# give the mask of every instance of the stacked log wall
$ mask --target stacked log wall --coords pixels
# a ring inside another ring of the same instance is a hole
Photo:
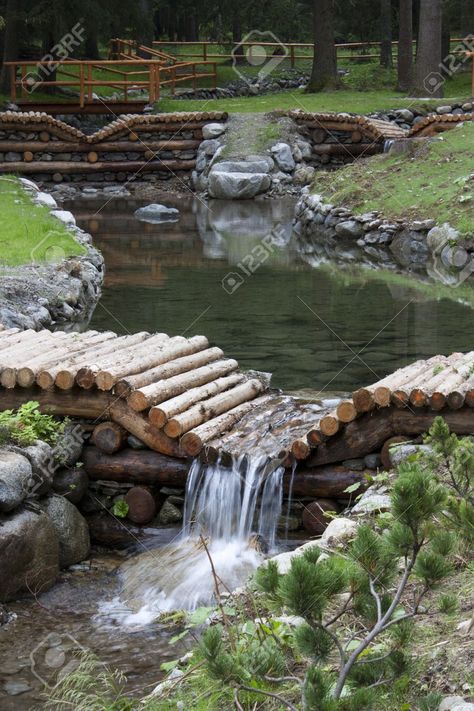
[[[203,127],[212,120],[226,121],[227,114],[220,112],[204,112],[121,117],[104,128],[91,135],[86,135],[70,126],[45,114],[6,112],[0,114],[0,173],[13,173],[28,176],[40,182],[78,182],[86,180],[93,182],[124,182],[140,170],[141,179],[168,179],[174,176],[182,177],[189,176],[195,167],[198,148],[203,139]]]

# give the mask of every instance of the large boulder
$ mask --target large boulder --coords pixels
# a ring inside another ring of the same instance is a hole
[[[13,514],[0,516],[0,601],[5,602],[26,593],[38,594],[50,588],[56,580],[59,573],[59,545],[58,536],[51,520],[45,513],[38,513],[26,510],[22,510]]]
[[[75,468],[62,469],[55,473],[52,488],[58,494],[63,496],[73,504],[79,503],[84,496],[87,490],[89,482],[87,474],[83,467],[73,467]]]
[[[278,166],[283,172],[288,173],[292,172],[295,168],[295,163],[290,146],[285,143],[281,142],[274,145],[271,149],[273,155]]]
[[[18,507],[26,497],[30,488],[33,474],[31,465],[26,457],[18,453],[6,450],[0,450],[0,512],[8,512]]]
[[[167,222],[175,222],[179,220],[179,210],[175,208],[170,207],[160,204],[151,204],[146,206],[139,208],[134,212],[134,216],[141,221],[155,224]]]
[[[245,159],[231,159],[218,162],[213,165],[212,172],[239,173],[267,173],[272,170],[274,166],[274,162],[271,157],[263,156],[250,156]]]
[[[205,140],[218,138],[220,136],[224,133],[226,129],[225,125],[218,123],[210,123],[203,126],[202,130],[203,138]]]
[[[212,170],[209,176],[209,193],[211,197],[219,199],[250,199],[268,190],[271,184],[271,179],[269,175],[265,173],[228,172]]]
[[[57,534],[59,542],[59,561],[61,567],[66,567],[84,560],[89,555],[90,547],[90,542],[89,529],[85,519],[74,505],[62,496],[51,496],[42,505],[50,519]]]

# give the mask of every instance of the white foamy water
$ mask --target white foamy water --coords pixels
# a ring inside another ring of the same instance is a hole
[[[163,548],[148,551],[127,561],[120,569],[123,585],[120,596],[100,605],[99,616],[124,625],[148,625],[162,612],[180,609],[193,610],[202,605],[212,604],[215,598],[215,583],[210,558],[216,574],[220,591],[231,591],[245,582],[263,560],[262,548],[274,550],[276,542],[276,531],[281,510],[282,499],[283,467],[272,468],[265,457],[250,459],[246,456],[236,460],[231,468],[219,465],[205,466],[196,461],[192,465],[187,482],[182,533],[175,543]]]

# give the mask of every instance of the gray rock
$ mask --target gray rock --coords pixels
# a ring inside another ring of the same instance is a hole
[[[134,212],[134,216],[139,220],[154,224],[166,222],[175,222],[179,220],[179,210],[175,208],[170,207],[160,204],[151,204],[146,206],[139,208]]]
[[[84,560],[89,555],[90,545],[89,529],[86,521],[75,506],[62,496],[52,496],[47,499],[43,506],[55,529],[59,540],[59,561],[62,568]]]
[[[218,172],[213,170],[209,176],[209,194],[213,197],[219,199],[249,199],[268,190],[271,184],[271,180],[269,175],[265,173],[250,173]]]
[[[306,185],[311,183],[314,177],[315,173],[315,168],[311,166],[303,166],[298,168],[297,168],[294,174],[293,179],[296,184]]]
[[[199,152],[204,154],[207,156],[213,156],[219,148],[221,144],[217,139],[206,140],[202,141],[199,147]]]
[[[292,172],[295,168],[295,161],[292,154],[290,146],[286,143],[280,142],[271,147],[271,151],[279,168],[283,171],[288,173]]]
[[[218,137],[222,135],[226,130],[225,124],[217,123],[211,123],[203,126],[202,132],[204,139],[213,139]]]
[[[397,466],[410,457],[421,453],[428,454],[432,453],[432,448],[428,445],[420,445],[408,443],[404,444],[395,445],[389,449],[389,457],[393,467]]]
[[[391,497],[385,494],[371,493],[370,490],[365,493],[352,509],[352,513],[357,514],[364,514],[381,511],[389,511],[391,507]]]
[[[139,439],[133,435],[129,435],[127,438],[127,442],[129,446],[133,449],[138,450],[148,449],[147,445]]]
[[[452,112],[452,107],[449,105],[443,105],[445,106],[440,106],[436,108],[436,112],[439,114],[448,114]]]
[[[16,696],[24,693],[31,690],[32,688],[25,680],[21,679],[14,680],[9,680],[4,683],[3,687],[5,692],[10,696]]]
[[[53,455],[56,463],[64,467],[72,467],[78,462],[81,457],[84,441],[85,433],[79,424],[71,424],[66,426],[63,433],[55,444],[53,451]]]
[[[274,162],[270,157],[262,156],[256,156],[253,158],[248,158],[243,160],[233,159],[221,161],[213,165],[211,172],[242,173],[267,173],[272,170],[274,166]]]
[[[360,237],[363,233],[363,227],[358,221],[354,220],[346,220],[335,225],[335,229],[337,234],[341,236],[354,237]]]
[[[360,471],[364,470],[365,466],[365,462],[364,459],[354,459],[346,460],[343,462],[343,466],[356,471]]]
[[[8,512],[18,507],[26,497],[31,486],[33,473],[30,463],[26,457],[18,453],[5,450],[0,450],[0,512]]]
[[[89,480],[86,472],[83,467],[76,467],[76,468],[61,470],[55,474],[52,486],[54,492],[64,497],[73,504],[79,503],[87,491]]]
[[[395,114],[406,122],[410,123],[414,120],[414,115],[410,110],[406,109],[400,109],[396,111],[395,110]]]
[[[370,469],[378,469],[381,465],[381,457],[379,453],[373,453],[375,454],[370,454],[365,456],[364,459],[365,466]]]
[[[158,520],[161,525],[165,525],[175,523],[182,521],[183,516],[181,510],[167,499],[164,503],[159,513]]]
[[[59,543],[57,534],[49,517],[44,513],[38,513],[24,510],[12,515],[0,515],[0,594],[0,602],[6,602],[25,593],[36,593],[43,592],[53,585],[59,573]]]
[[[454,711],[454,708],[460,704],[464,704],[464,699],[459,696],[450,696],[444,698],[441,702],[438,708],[438,711]]]

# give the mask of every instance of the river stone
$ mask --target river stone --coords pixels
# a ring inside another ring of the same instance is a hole
[[[58,207],[56,200],[48,193],[42,192],[38,192],[35,197],[35,201],[39,204],[43,205],[50,208],[54,209]]]
[[[71,212],[66,210],[53,210],[50,214],[68,226],[75,226],[76,222],[75,218]]]
[[[59,573],[59,543],[57,534],[52,522],[46,514],[24,510],[11,515],[0,515],[0,602],[7,602],[24,593],[38,593],[49,589],[54,583]]]
[[[351,519],[341,517],[333,519],[328,525],[321,538],[321,543],[329,547],[337,547],[342,545],[353,538],[356,534],[358,525],[357,522]]]
[[[312,166],[302,166],[297,169],[294,174],[293,178],[295,183],[305,185],[311,183],[314,177],[315,173],[315,168]]]
[[[158,519],[160,524],[164,525],[176,523],[182,521],[183,516],[181,510],[176,506],[168,499],[164,503],[159,513]]]
[[[59,559],[61,567],[66,567],[84,560],[89,555],[90,545],[89,529],[86,521],[75,506],[63,497],[54,495],[48,498],[42,506],[49,517],[56,531],[59,541]]]
[[[64,431],[57,441],[54,446],[53,454],[54,458],[58,465],[65,467],[72,467],[80,460],[84,444],[85,432],[79,424],[70,424],[65,427]]]
[[[219,123],[210,123],[203,126],[202,130],[203,138],[206,139],[215,139],[221,135],[225,132],[226,128],[223,124]]]
[[[389,511],[391,507],[391,497],[385,494],[373,493],[369,491],[365,493],[352,509],[352,513],[357,514],[366,514],[374,512]]]
[[[396,116],[404,120],[405,122],[410,123],[412,122],[414,118],[414,113],[407,109],[400,109],[395,111]]]
[[[226,172],[213,170],[209,176],[209,193],[211,197],[222,199],[250,199],[261,193],[266,192],[272,183],[269,175],[265,173]]]
[[[335,230],[338,235],[345,237],[360,237],[363,233],[363,227],[358,221],[354,220],[345,220],[335,225]]]
[[[64,497],[73,504],[79,503],[87,491],[89,480],[86,472],[82,466],[70,469],[65,469],[58,472],[54,475],[53,488],[54,492]]]
[[[274,145],[271,149],[271,151],[279,168],[284,172],[288,173],[292,172],[295,168],[295,161],[292,154],[290,146],[285,143],[281,142]]]
[[[392,466],[396,467],[409,458],[418,454],[424,454],[428,455],[432,453],[432,448],[428,445],[418,445],[410,443],[402,443],[404,444],[395,445],[389,448],[388,455]]]
[[[225,160],[214,164],[211,172],[238,173],[267,173],[273,169],[274,163],[270,157],[262,156],[257,156],[241,160],[235,159]]]
[[[18,453],[5,450],[0,450],[0,512],[8,512],[18,507],[26,497],[30,488],[33,474],[31,465],[26,457]]]
[[[448,114],[452,112],[452,107],[449,105],[443,105],[445,106],[440,106],[436,108],[436,112],[439,114]]]
[[[444,698],[441,702],[438,708],[438,711],[452,711],[461,704],[465,703],[463,698],[459,696],[450,696]]]
[[[151,204],[146,206],[139,208],[134,212],[134,216],[139,220],[154,224],[166,222],[175,222],[179,220],[179,210],[175,208],[170,207],[160,204]]]

